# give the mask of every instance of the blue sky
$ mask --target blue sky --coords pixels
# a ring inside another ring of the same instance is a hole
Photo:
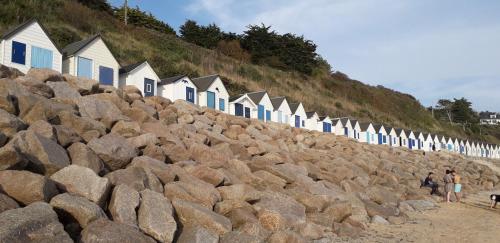
[[[148,11],[177,29],[187,19],[193,19],[202,24],[215,23],[226,31],[241,33],[247,25],[264,23],[281,33],[289,32],[305,36],[318,44],[318,53],[328,60],[335,70],[342,71],[351,77],[372,85],[382,85],[400,91],[412,94],[426,106],[434,104],[439,98],[465,97],[472,101],[475,109],[500,111],[500,1],[494,0],[438,0],[249,0],[129,0],[129,6],[138,6],[142,9]],[[110,0],[114,6],[123,4],[123,0]]]

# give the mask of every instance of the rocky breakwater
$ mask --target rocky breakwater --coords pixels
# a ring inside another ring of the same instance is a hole
[[[406,221],[408,211],[423,210],[436,207],[427,189],[419,189],[420,181],[430,170],[436,172],[438,179],[445,168],[455,168],[462,173],[465,193],[492,188],[500,180],[491,170],[459,156],[442,153],[426,154],[383,146],[365,145],[340,137],[232,116],[181,101],[174,102],[158,97],[143,98],[138,90],[132,87],[121,89],[99,85],[96,81],[64,75],[48,70],[32,69],[26,76],[2,66],[0,74],[0,198],[0,242],[302,242],[330,242],[342,237],[359,237],[371,223],[400,224]]]

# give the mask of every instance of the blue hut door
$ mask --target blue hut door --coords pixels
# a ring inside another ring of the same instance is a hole
[[[344,127],[344,135],[346,136],[350,135],[348,133],[348,127]]]
[[[45,68],[52,69],[53,58],[53,54],[51,50],[46,50],[48,49],[41,48],[34,46],[32,46],[31,51],[31,67],[36,68]]]
[[[296,115],[295,116],[295,126],[296,128],[300,128],[300,116]]]
[[[20,42],[12,41],[12,51],[11,60],[13,63],[22,64],[24,65],[26,61],[26,44]]]
[[[92,79],[92,60],[90,59],[85,58],[81,57],[78,57],[77,66],[77,75],[78,77],[82,77],[90,79]]]
[[[190,87],[186,87],[186,101],[193,103],[195,103],[194,100],[194,88]]]
[[[108,67],[103,66],[99,66],[99,80],[101,84],[108,85],[113,85],[113,78],[114,74],[113,73],[113,69]]]
[[[264,112],[265,114],[264,106],[260,105],[258,105],[258,119],[260,120],[264,120],[264,114],[265,116]]]
[[[144,80],[144,96],[146,97],[153,96],[155,95],[154,86],[154,82],[156,81],[146,78]]]
[[[392,136],[390,135],[388,135],[389,143],[389,144],[391,147],[393,143],[392,139]]]
[[[244,116],[244,108],[242,104],[236,103],[235,104],[235,115],[238,116]]]
[[[378,144],[382,144],[382,138],[383,140],[382,135],[381,133],[378,133]]]
[[[369,145],[370,143],[370,135],[368,131],[366,133],[366,140]]]
[[[219,110],[221,111],[225,111],[225,100],[223,98],[219,98]]]
[[[251,118],[250,108],[249,107],[245,107],[245,117],[247,118]]]
[[[266,121],[271,121],[271,111],[270,110],[266,110]]]
[[[409,140],[409,146],[408,144],[409,149],[412,149],[413,146],[412,141],[414,140],[410,139]]]
[[[207,107],[214,109],[215,109],[215,93],[213,92],[207,91]]]

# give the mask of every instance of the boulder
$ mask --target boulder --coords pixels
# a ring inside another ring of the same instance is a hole
[[[282,230],[274,233],[267,239],[267,242],[272,243],[297,243],[306,242],[306,241],[303,237],[296,233],[292,231],[286,230]]]
[[[64,230],[64,226],[58,221],[58,217],[49,204],[42,202],[36,202],[25,207],[6,211],[0,214],[0,241],[5,242],[74,242]]]
[[[0,64],[0,79],[6,78],[13,79],[17,78],[17,77],[25,75],[22,72],[15,68],[13,68],[3,65]]]
[[[105,177],[108,178],[112,185],[116,186],[119,185],[124,184],[134,189],[134,190],[141,191],[145,189],[149,189],[159,193],[163,193],[163,187],[161,183],[157,177],[150,170],[139,167],[127,167],[129,168],[117,170],[107,174]]]
[[[137,156],[137,152],[135,147],[131,144],[123,137],[114,133],[110,133],[100,138],[93,139],[86,145],[93,150],[110,170],[115,170],[123,168],[128,164],[129,164],[132,158]]]
[[[136,210],[139,205],[140,199],[140,193],[126,185],[122,184],[121,185],[115,186],[109,204],[109,211],[111,214],[113,221],[120,223],[129,225],[134,227],[138,227],[137,222]]]
[[[0,190],[4,193],[25,205],[28,205],[37,201],[43,201],[47,202],[54,196],[58,194],[58,191],[55,184],[50,180],[43,176],[28,171],[7,170],[3,171],[0,171]]]
[[[45,83],[52,89],[54,93],[54,97],[57,98],[64,99],[75,100],[81,97],[80,93],[66,82],[49,82],[51,81]]]
[[[191,155],[191,159],[192,159],[202,164],[204,164],[208,166],[218,166],[222,165],[228,161],[230,157],[226,154],[220,152],[208,146],[201,144],[194,144],[190,146],[189,151]]]
[[[65,149],[58,144],[54,141],[39,134],[32,131],[29,131],[25,133],[23,144],[21,148],[22,152],[30,162],[30,167],[32,167],[32,170],[43,174],[50,175],[64,167],[69,165],[70,161]]]
[[[50,69],[31,68],[26,75],[26,77],[32,78],[32,79],[43,82],[52,81],[64,81],[64,78],[61,73],[58,72],[54,70]]]
[[[400,211],[396,208],[391,206],[385,205],[379,205],[373,202],[369,201],[364,201],[366,212],[367,210],[368,216],[372,217],[376,215],[381,216],[386,219],[390,216],[398,216]]]
[[[129,118],[123,115],[119,108],[111,101],[97,98],[95,95],[90,95],[88,96],[84,96],[76,100],[76,103],[82,117],[87,117],[96,120],[100,121],[110,130],[115,122],[122,120],[129,120]]]
[[[17,82],[13,80],[9,79],[1,79],[0,86],[0,108],[10,113],[10,114],[17,115],[18,113],[17,104],[16,106],[17,101],[16,98],[20,96],[28,95],[29,93],[24,86]],[[1,76],[1,70],[0,73]]]
[[[69,193],[64,193],[56,196],[51,199],[50,205],[54,208],[72,216],[79,224],[83,229],[92,222],[98,219],[103,218],[108,219],[105,213],[99,206],[83,197],[67,194]]]
[[[165,162],[167,158],[162,148],[159,146],[152,144],[148,144],[143,150],[143,155],[160,161]]]
[[[23,169],[28,165],[28,161],[26,158],[19,150],[17,143],[18,138],[24,133],[21,132],[17,134],[16,135],[13,140],[12,140],[4,146],[0,148],[0,170],[17,169]]]
[[[46,98],[51,98],[55,95],[54,94],[53,90],[45,83],[37,80],[34,80],[33,78],[22,76],[24,77],[19,77],[15,79],[15,81],[20,83],[24,86],[25,86],[28,91],[34,94],[42,96]]]
[[[4,212],[5,211],[17,208],[19,208],[19,204],[13,199],[6,195],[2,193],[0,193],[0,213]]]
[[[0,132],[1,132],[8,137],[12,137],[19,131],[23,130],[27,128],[27,126],[22,120],[6,111],[2,109],[0,109]]]
[[[348,201],[337,201],[332,203],[323,210],[324,213],[329,215],[329,216],[334,218],[334,221],[339,223],[341,222],[348,217],[352,215],[352,206],[350,202]]]
[[[111,130],[111,132],[116,133],[126,138],[135,137],[140,135],[141,129],[139,123],[134,121],[125,121],[121,120],[116,123]]]
[[[378,215],[374,215],[371,219],[371,223],[375,224],[379,224],[386,225],[390,224],[386,219]]]
[[[127,141],[131,144],[136,148],[143,148],[147,146],[148,145],[154,145],[159,143],[159,141],[157,137],[152,133],[147,133],[137,136],[128,138]]]
[[[105,219],[101,219],[94,221],[85,228],[81,233],[81,243],[111,242],[132,243],[155,243],[156,241],[150,237],[142,233],[137,229],[133,227],[128,225],[115,222]]]
[[[96,138],[102,135],[106,134],[106,127],[100,122],[87,117],[80,117],[68,111],[58,113],[57,117],[61,124],[67,127],[71,128],[76,131],[79,136],[87,142],[94,138]]]
[[[190,174],[202,180],[215,186],[217,186],[221,184],[224,180],[224,174],[219,171],[206,166],[200,165],[202,166],[196,166],[185,168]]]
[[[219,235],[208,230],[198,225],[189,225],[185,227],[184,227],[181,232],[179,238],[177,239],[177,243],[218,243],[219,241]]]
[[[59,144],[64,147],[67,147],[72,144],[75,143],[82,141],[82,139],[73,128],[62,125],[55,125],[54,128],[56,137],[58,144]]]
[[[140,192],[141,196],[141,203],[138,212],[138,225],[141,230],[155,239],[160,242],[172,242],[174,238],[174,235],[177,229],[177,224],[173,216],[173,210],[170,201],[161,194],[147,189]]]
[[[94,93],[98,91],[99,83],[95,80],[82,77],[78,77],[67,74],[63,74],[63,76],[66,82],[75,89],[82,95],[88,95]]]
[[[50,178],[57,184],[58,188],[63,191],[71,193],[77,195],[82,196],[93,202],[99,204],[97,205],[103,206],[108,196],[111,185],[108,179],[99,177],[94,171],[88,168],[77,165],[70,165],[53,174]]]
[[[46,121],[43,120],[39,120],[30,125],[28,129],[30,131],[32,131],[36,133],[52,140],[57,141],[56,138],[56,133],[54,128],[51,124]]]
[[[183,227],[194,225],[199,225],[203,227],[220,236],[232,230],[231,221],[227,218],[221,215],[217,214],[210,210],[198,204],[182,200],[177,199],[173,199],[172,203],[178,216],[180,222],[182,223]]]
[[[218,187],[217,189],[219,192],[223,200],[233,200],[250,201],[248,202],[256,201],[260,199],[260,193],[256,190],[250,186],[245,184],[237,184],[235,185]]]
[[[85,167],[89,168],[98,174],[103,170],[104,166],[102,160],[96,155],[94,151],[89,148],[83,143],[78,142],[72,144],[67,150],[71,158],[71,164]]]
[[[266,192],[261,197],[260,201],[253,205],[257,213],[260,223],[267,229],[274,231],[285,228],[302,224],[306,222],[305,207],[289,196],[276,192]]]
[[[8,140],[8,137],[4,134],[1,132],[0,133],[0,148],[6,144]]]
[[[179,199],[186,200],[191,202],[198,203],[207,208],[212,209],[216,202],[220,201],[221,198],[219,193],[211,184],[205,183],[199,183],[184,181],[176,181],[164,185],[164,194],[167,198],[174,199]]]
[[[406,204],[410,206],[415,210],[420,211],[430,210],[438,208],[438,207],[434,202],[426,200],[408,200],[400,203],[400,205],[402,204]]]

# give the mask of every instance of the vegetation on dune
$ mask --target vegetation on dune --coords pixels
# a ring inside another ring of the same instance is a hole
[[[14,0],[4,3],[0,9],[0,31],[4,31],[32,17],[38,18],[45,26],[56,43],[61,47],[100,32],[122,66],[147,59],[161,77],[185,74],[193,77],[217,73],[221,75],[231,95],[254,90],[267,90],[271,96],[287,96],[293,101],[302,101],[308,110],[312,110],[335,117],[346,116],[355,117],[362,121],[372,121],[415,130],[435,133],[462,138],[469,138],[496,143],[500,142],[500,133],[496,128],[467,125],[465,130],[463,125],[442,120],[424,107],[413,96],[395,91],[381,86],[371,86],[352,79],[340,72],[331,72],[331,66],[315,53],[315,45],[304,38],[289,34],[281,35],[274,32],[267,26],[249,26],[248,30],[241,35],[223,32],[215,25],[201,26],[194,22],[178,37],[167,30],[168,24],[161,22],[148,13],[135,9],[139,20],[132,21],[126,26],[122,23],[120,9],[114,9],[104,0]],[[204,35],[211,40],[204,40],[199,43],[193,41]],[[166,27],[163,31],[151,25]],[[279,50],[282,44],[287,46]]]

